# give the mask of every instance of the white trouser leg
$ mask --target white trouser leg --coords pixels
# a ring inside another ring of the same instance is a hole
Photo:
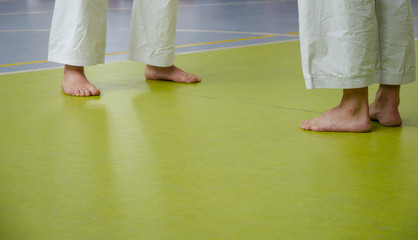
[[[108,0],[56,0],[51,29],[49,47],[49,61],[57,62],[70,65],[81,66],[95,65],[104,62],[106,39],[106,24]]]
[[[307,89],[318,88],[336,88],[345,89],[365,87],[372,84],[377,78],[379,83],[394,84],[407,83],[414,80],[415,72],[415,57],[409,0],[381,0],[377,1],[365,0],[298,0],[299,12],[302,64],[305,81]],[[399,45],[394,42],[402,41]]]
[[[415,57],[415,41],[414,37],[411,4],[410,0],[380,0],[376,2],[376,13],[378,24],[376,60],[375,77],[375,83],[391,85],[398,85],[410,83],[415,81],[415,70],[416,66]]]
[[[375,57],[374,53],[375,49],[375,8],[374,1],[368,0],[298,0],[299,11],[300,35],[302,62],[303,72],[307,89],[318,88],[358,88],[367,86],[373,83],[373,73]]]
[[[134,0],[131,24],[131,32],[129,48],[129,54],[128,58],[135,61],[139,61],[149,65],[164,67],[170,66],[174,63],[175,53],[176,27],[177,13],[177,0]]]

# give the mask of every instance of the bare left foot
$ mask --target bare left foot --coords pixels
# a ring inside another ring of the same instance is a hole
[[[326,112],[320,116],[310,120],[304,120],[300,126],[301,129],[314,131],[325,132],[369,132],[371,129],[371,125],[369,117],[367,93],[367,88],[363,88],[359,89],[345,89],[343,98],[340,105]]]
[[[186,72],[180,69],[173,65],[170,67],[159,67],[147,65],[145,71],[145,75],[146,79],[151,80],[166,80],[181,83],[197,83],[201,81],[201,79],[195,75],[191,73]]]
[[[92,96],[96,96],[100,95],[100,91],[92,84],[88,80],[84,72],[84,66],[77,66],[65,65],[64,70],[64,78],[61,85],[63,92],[68,95],[75,96],[85,97]]]
[[[389,127],[394,127],[402,125],[402,119],[399,112],[398,107],[400,103],[400,85],[381,85],[377,91],[375,100],[370,106],[369,112],[371,120],[377,120],[381,125]]]

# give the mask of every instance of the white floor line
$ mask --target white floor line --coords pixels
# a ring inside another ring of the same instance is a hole
[[[247,1],[239,2],[234,2],[216,3],[196,4],[179,4],[178,7],[206,7],[215,6],[236,5],[242,5],[255,4],[276,3],[292,2],[296,2],[296,0],[266,0],[264,1],[251,1],[245,2]],[[18,12],[12,12],[0,13],[0,17],[2,15],[21,15],[42,14],[51,14],[54,12],[51,10],[49,11],[38,11]],[[130,10],[133,8],[131,7],[123,7],[121,8],[108,8],[108,11],[121,10]]]
[[[298,36],[296,35],[285,34],[275,33],[270,33],[254,32],[250,32],[232,31],[214,30],[203,30],[185,29],[177,29],[178,32],[200,32],[217,33],[224,33],[239,34],[243,34],[260,35],[269,35],[286,36]]]
[[[48,70],[63,68],[65,66],[63,65],[61,66],[52,67],[46,68],[40,68],[36,69],[24,70],[8,72],[0,72],[0,76],[3,75],[8,75],[22,73],[34,72]]]
[[[0,13],[0,17],[2,15],[24,15],[39,14],[52,14],[53,11],[33,11],[31,12],[18,12]]]
[[[268,45],[280,43],[284,43],[289,42],[299,41],[299,39],[293,39],[291,40],[275,41],[260,43],[249,44],[238,46],[225,47],[221,48],[212,49],[200,50],[192,51],[177,53],[176,55],[190,54],[194,53],[207,52],[215,51],[232,49],[241,48],[251,47],[255,46]]]
[[[0,33],[6,32],[4,33],[13,32],[48,32],[51,30],[49,29],[14,29],[10,30],[0,30]]]
[[[199,7],[216,6],[235,5],[240,5],[255,4],[274,3],[294,2],[296,2],[296,0],[295,0],[268,0],[264,1],[259,1],[235,2],[217,3],[198,4],[179,4],[179,7]]]
[[[209,33],[221,33],[240,34],[260,35],[273,35],[291,37],[298,37],[298,35],[296,34],[271,33],[259,32],[249,32],[235,31],[215,30],[209,30],[189,29],[178,29],[175,31],[180,32],[195,32],[200,33],[204,32]],[[108,29],[111,31],[130,31],[130,29],[128,28],[116,28],[112,29]]]
[[[296,37],[299,35],[295,34],[291,34],[293,35],[287,34],[273,33],[253,32],[230,31],[216,30],[206,30],[186,29],[177,29],[177,32],[195,32],[200,33],[204,32],[211,33],[221,33],[240,34],[261,35],[273,35],[291,37]],[[0,30],[0,33],[19,32],[48,32],[51,30],[49,29],[12,29],[10,30]],[[109,29],[109,31],[130,31],[130,29],[128,28],[116,28],[112,29]]]
[[[253,44],[249,44],[245,45],[228,47],[212,49],[200,50],[186,52],[176,53],[176,55],[192,54],[194,53],[209,52],[213,51],[224,50],[240,48],[250,47],[257,46],[274,44],[279,43],[283,43],[287,42],[298,41],[298,39],[292,39],[294,40],[274,41],[270,42]],[[48,70],[59,69],[63,68],[64,65],[60,66],[46,68],[32,69],[28,70],[24,70],[9,72],[0,72],[0,76],[3,75],[9,75],[13,74],[24,73],[40,71]],[[112,60],[106,61],[106,63],[117,62],[127,61],[129,59],[125,59],[123,60]]]
[[[250,1],[234,2],[214,3],[204,3],[198,4],[200,3],[194,4],[179,4],[178,6],[179,8],[186,7],[204,7],[217,6],[236,5],[245,5],[256,4],[275,3],[295,2],[297,1],[295,0],[267,0],[263,1]],[[121,8],[108,8],[108,10],[130,10],[133,8],[131,7],[125,7]]]

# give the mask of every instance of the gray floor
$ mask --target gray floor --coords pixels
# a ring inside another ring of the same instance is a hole
[[[197,46],[181,47],[177,49],[178,53],[215,49],[288,40],[297,38],[297,36],[285,34],[298,31],[296,0],[262,0],[258,1],[250,0],[229,1],[215,0],[179,0],[177,45],[182,46],[187,44],[210,43]],[[47,60],[48,39],[54,1],[50,0],[42,1],[30,1],[18,0],[14,1],[2,0],[0,4],[0,59],[0,73],[38,69],[60,66],[54,63],[30,63],[36,61],[43,61]],[[118,53],[127,51],[132,0],[110,0],[108,18],[107,53]],[[257,36],[263,36],[272,34],[278,35],[273,37],[213,44],[213,42],[247,38]],[[107,57],[106,61],[122,60],[126,58],[126,54],[115,54]],[[9,66],[16,63],[21,65]]]

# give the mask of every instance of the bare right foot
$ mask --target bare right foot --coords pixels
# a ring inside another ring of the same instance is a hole
[[[197,76],[191,73],[182,70],[173,65],[169,67],[158,67],[156,66],[146,65],[145,71],[145,75],[146,79],[151,80],[162,80],[171,81],[179,83],[196,83],[201,82],[201,79]]]
[[[363,88],[359,89],[345,89],[343,98],[340,105],[326,112],[320,116],[310,120],[304,120],[300,126],[300,129],[323,132],[369,132],[371,129],[371,125],[369,117],[367,88]]]
[[[370,105],[369,112],[371,120],[377,120],[381,125],[389,127],[394,127],[402,125],[402,119],[399,112],[398,107],[400,103],[400,85],[380,85],[376,95],[375,101]]]
[[[64,93],[68,95],[85,97],[86,96],[96,96],[100,95],[100,91],[92,84],[88,81],[85,75],[84,71],[84,67],[80,66],[65,65],[64,70],[64,78],[61,85]]]

